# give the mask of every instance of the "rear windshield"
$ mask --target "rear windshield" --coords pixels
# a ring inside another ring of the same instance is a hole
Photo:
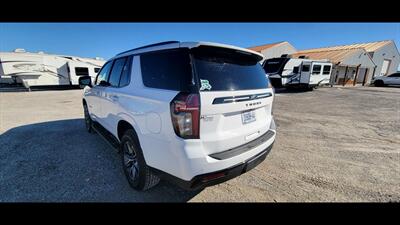
[[[267,88],[268,82],[266,75],[262,67],[259,63],[260,58],[257,56],[249,53],[231,49],[227,49],[207,46],[203,46],[192,49],[192,58],[195,72],[199,81],[200,91],[228,91],[241,90],[260,89]]]

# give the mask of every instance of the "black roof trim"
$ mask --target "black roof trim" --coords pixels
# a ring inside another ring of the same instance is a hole
[[[121,53],[117,54],[117,56],[120,55],[124,54],[131,51],[147,48],[161,45],[171,44],[175,43],[179,43],[179,41],[164,41],[166,42],[161,42],[157,43],[144,46],[136,48],[126,51],[125,51]]]

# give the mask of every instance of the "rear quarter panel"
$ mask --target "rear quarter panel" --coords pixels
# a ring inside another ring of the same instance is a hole
[[[168,168],[168,164],[177,160],[175,156],[178,154],[173,152],[178,149],[169,147],[176,138],[173,128],[170,113],[170,103],[174,97],[178,94],[178,91],[165,90],[145,87],[142,82],[140,63],[140,57],[135,56],[133,62],[131,83],[126,87],[121,89],[119,96],[119,113],[117,116],[122,120],[129,122],[134,128],[138,136],[141,147],[147,164],[150,166],[161,169]],[[117,131],[117,123],[112,131],[118,138]]]

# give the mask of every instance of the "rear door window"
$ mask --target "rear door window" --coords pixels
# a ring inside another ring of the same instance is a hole
[[[194,86],[194,82],[192,78],[192,67],[191,67],[189,51],[188,49],[181,48],[179,49],[165,50],[153,52],[145,53],[140,56],[141,71],[142,75],[143,84],[147,87],[171,90],[182,91],[188,91],[190,85]]]
[[[123,87],[128,85],[130,83],[131,75],[131,70],[132,58],[134,57],[129,57],[126,62],[122,71],[121,77],[119,83],[119,87]]]
[[[200,91],[233,91],[240,90],[263,89],[268,87],[268,81],[264,70],[258,61],[260,60],[259,56],[237,50],[206,46],[203,46],[192,49],[193,59],[194,57],[195,72],[198,77],[200,85]]]

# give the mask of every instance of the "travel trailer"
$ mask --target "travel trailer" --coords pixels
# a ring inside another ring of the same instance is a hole
[[[27,52],[23,49],[17,49],[12,52],[0,52],[0,82],[7,83],[17,83],[21,84],[26,88],[45,86],[78,86],[78,80],[80,76],[90,76],[94,79],[97,73],[105,62],[102,58],[84,58],[72,56],[46,54],[42,52],[34,53]]]
[[[311,89],[320,85],[329,84],[332,68],[332,64],[327,60],[316,60],[301,58],[291,58],[286,55],[282,55],[281,57],[268,59],[263,63],[263,67],[271,82],[274,87],[288,87],[286,88],[295,87],[307,88]]]

